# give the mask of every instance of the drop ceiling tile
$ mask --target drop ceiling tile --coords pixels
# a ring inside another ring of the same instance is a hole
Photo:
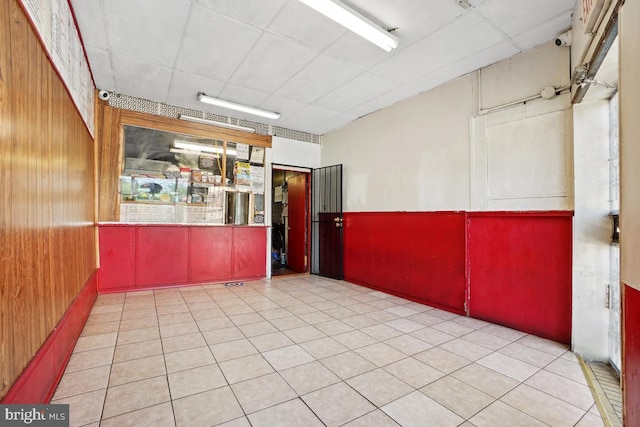
[[[271,22],[287,0],[263,0],[259,1],[251,0],[197,0],[198,4],[224,14],[238,19],[244,22],[249,23],[258,27],[265,27]]]
[[[111,62],[109,54],[106,50],[99,49],[97,48],[87,47],[86,51],[93,77],[97,88],[111,91],[115,90],[114,74],[111,66]]]
[[[224,87],[224,82],[181,71],[175,71],[171,83],[167,100],[167,103],[171,105],[177,105],[199,110],[205,110],[205,105],[197,100],[197,93],[202,92],[212,96],[218,96]]]
[[[516,36],[548,21],[561,14],[574,9],[576,3],[575,0],[539,0],[535,1],[525,0],[490,0],[477,7],[478,11],[506,33],[512,37]]]
[[[104,2],[104,17],[107,23],[107,33],[109,41],[109,46],[112,52],[165,66],[173,66],[179,48],[182,35],[190,7],[190,3],[186,0],[109,0]]]
[[[243,104],[257,107],[269,97],[269,94],[267,93],[244,87],[231,84],[227,84],[221,92],[219,96],[220,98]]]
[[[384,61],[371,70],[390,79],[405,83],[419,78],[473,54],[505,40],[504,35],[497,30],[476,13],[469,13],[462,16],[449,25],[392,57]]]
[[[231,83],[270,93],[274,91],[285,83],[317,56],[318,52],[279,36],[265,32],[230,79]]]
[[[569,10],[544,23],[526,31],[514,37],[513,40],[524,50],[528,50],[544,43],[556,37],[571,28],[573,11]]]
[[[128,57],[116,54],[112,54],[112,58],[115,75],[115,87],[117,92],[131,96],[158,102],[166,102],[167,95],[171,78],[172,72],[170,68]]]
[[[280,12],[268,26],[268,30],[282,35],[298,42],[306,46],[321,50],[325,49],[332,44],[348,31],[342,26],[338,24],[304,4],[298,1],[291,1],[286,3]]]
[[[285,126],[298,125],[305,129],[312,129],[314,123],[331,121],[340,116],[340,112],[320,107],[312,106],[307,106],[295,114],[293,114],[289,117],[283,117],[282,121],[277,124],[280,126]],[[316,133],[314,131],[308,130],[308,132]]]
[[[379,76],[372,73],[366,72],[337,89],[326,96],[318,100],[315,104],[336,111],[347,112],[363,103],[383,94],[397,88],[399,84]]]
[[[72,0],[71,4],[78,23],[79,28],[85,47],[95,47],[107,50],[108,44],[101,4],[100,0]]]
[[[310,103],[334,90],[336,87],[340,86],[365,71],[361,68],[356,66],[323,54],[316,58],[291,79],[284,84],[278,91],[280,95],[306,103]]]
[[[232,74],[259,38],[262,32],[260,29],[199,6],[194,6],[193,11],[190,17],[175,68],[221,81],[226,81]]]
[[[260,106],[260,108],[280,113],[282,116],[275,125],[281,126],[282,121],[287,119],[301,110],[305,108],[308,104],[280,96],[276,94],[271,94]]]

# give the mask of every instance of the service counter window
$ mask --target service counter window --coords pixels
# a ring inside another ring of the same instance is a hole
[[[136,126],[124,125],[123,166],[120,178],[120,221],[128,223],[164,223],[229,224],[239,225],[264,223],[264,148],[218,138],[207,138]]]

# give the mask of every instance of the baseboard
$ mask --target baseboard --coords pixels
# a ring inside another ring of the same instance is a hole
[[[62,376],[77,341],[97,297],[97,270],[96,270],[70,305],[63,317],[53,330],[39,350],[2,400],[2,404],[18,404],[25,403],[34,404],[49,403]]]

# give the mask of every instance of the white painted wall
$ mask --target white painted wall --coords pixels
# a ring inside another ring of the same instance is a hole
[[[609,360],[609,310],[605,307],[606,295],[606,286],[610,278],[610,236],[611,232],[609,194],[609,101],[600,101],[575,105],[573,114],[574,130],[574,141],[575,209],[573,227],[573,328],[572,336],[573,350],[587,359],[605,361]]]
[[[310,143],[274,136],[272,139],[272,163],[283,165],[311,168],[318,168],[321,164],[321,148],[320,144]]]

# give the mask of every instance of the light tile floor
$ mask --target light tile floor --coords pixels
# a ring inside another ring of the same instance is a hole
[[[310,275],[250,282],[238,287],[210,285],[99,296],[51,403],[70,403],[72,426],[99,426],[362,426],[600,426],[604,425],[575,356],[566,346],[486,322],[457,315],[349,283]]]

